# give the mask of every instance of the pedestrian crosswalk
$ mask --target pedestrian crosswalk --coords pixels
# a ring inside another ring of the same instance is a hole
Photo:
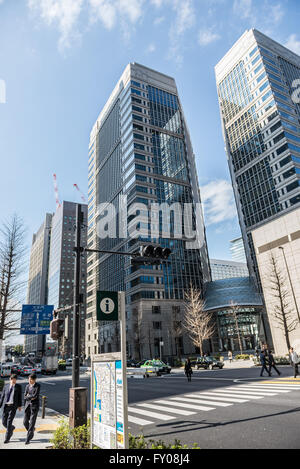
[[[190,393],[153,400],[135,404],[128,407],[128,417],[129,423],[142,427],[161,422],[173,422],[184,417],[189,417],[204,412],[208,412],[238,404],[243,404],[251,401],[251,400],[260,402],[263,399],[270,397],[279,396],[283,398],[289,393],[295,391],[300,391],[300,380],[294,380],[287,378],[282,378],[275,381],[244,382],[240,382],[233,386],[219,387],[207,390]]]

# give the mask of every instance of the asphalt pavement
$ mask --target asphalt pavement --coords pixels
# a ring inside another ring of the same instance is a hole
[[[279,378],[277,376],[260,378],[260,368],[243,366],[237,367],[228,365],[222,370],[194,371],[192,381],[188,382],[182,370],[175,370],[169,375],[140,379],[128,377],[128,399],[129,431],[133,434],[142,434],[147,438],[156,440],[161,439],[166,442],[172,442],[176,439],[190,446],[195,443],[204,449],[241,448],[257,449],[261,448],[300,449],[299,427],[300,421],[300,379],[294,379],[291,375],[291,367],[279,367],[282,374]],[[41,394],[47,396],[47,406],[60,414],[68,415],[69,399],[69,389],[73,381],[69,370],[54,377],[40,377]],[[85,372],[81,373],[80,386],[88,387],[88,400],[90,396],[90,376]],[[21,384],[27,380],[18,380]]]

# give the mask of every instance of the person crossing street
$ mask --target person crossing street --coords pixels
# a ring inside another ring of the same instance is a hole
[[[193,372],[192,369],[191,363],[189,358],[188,358],[185,364],[185,373],[189,382],[191,381],[191,376]]]
[[[271,375],[271,374],[269,370],[267,368],[266,363],[266,350],[262,350],[260,354],[260,361],[262,366],[260,375],[261,377],[263,376],[263,372],[266,371],[270,377]]]
[[[275,362],[274,357],[271,349],[270,351],[269,349],[268,354],[268,358],[269,370],[268,370],[270,375],[271,375],[272,367],[275,370],[278,375],[282,375],[281,374],[275,365]]]
[[[299,362],[299,358],[296,352],[297,351],[294,351],[293,347],[290,347],[289,354],[290,361],[292,368],[293,366],[294,372],[294,378],[296,378],[299,373],[298,368]]]

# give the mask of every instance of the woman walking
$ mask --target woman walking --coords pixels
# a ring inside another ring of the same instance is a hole
[[[191,381],[191,376],[193,372],[192,369],[191,363],[189,358],[188,358],[185,364],[185,373],[189,382]]]

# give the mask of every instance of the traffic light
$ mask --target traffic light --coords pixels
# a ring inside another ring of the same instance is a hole
[[[164,248],[160,246],[147,245],[145,246],[140,246],[140,251],[135,255],[137,256],[132,258],[132,265],[147,265],[145,264],[154,265],[161,265],[162,261],[168,259],[172,251],[168,248]]]
[[[50,336],[53,340],[57,340],[61,337],[63,336],[64,328],[64,320],[62,319],[55,319],[50,322]]]

